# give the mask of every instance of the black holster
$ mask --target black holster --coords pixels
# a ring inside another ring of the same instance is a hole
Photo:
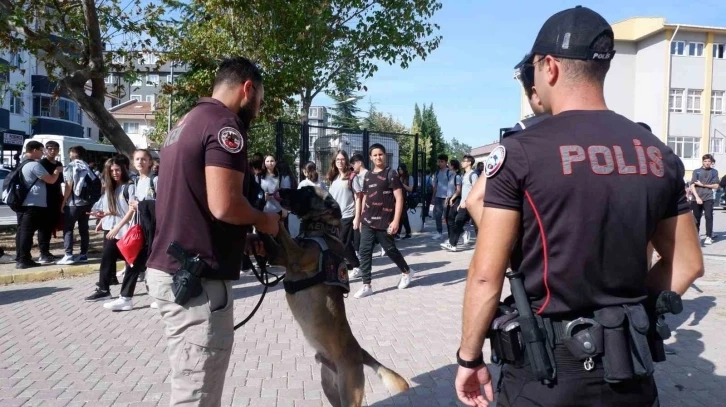
[[[517,310],[505,304],[500,304],[491,325],[487,335],[490,340],[492,359],[492,363],[499,364],[507,363],[519,367],[523,366],[524,361],[524,344],[518,318],[519,315]]]
[[[594,311],[595,320],[603,326],[603,353],[604,381],[614,383],[652,375],[655,370],[648,337],[650,322],[645,307],[641,304],[613,306]]]
[[[201,295],[203,291],[202,282],[202,274],[209,268],[204,261],[197,255],[192,255],[185,250],[176,242],[172,241],[167,250],[167,254],[171,255],[182,267],[174,273],[172,280],[172,290],[175,297],[174,303],[183,306],[191,299]]]

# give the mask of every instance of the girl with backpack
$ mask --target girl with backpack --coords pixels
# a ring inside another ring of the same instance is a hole
[[[135,191],[130,200],[130,208],[135,212],[135,216],[143,231],[144,237],[144,246],[134,261],[133,267],[127,268],[122,281],[121,295],[117,300],[104,304],[104,308],[116,311],[125,309],[133,296],[137,282],[144,281],[147,261],[155,229],[155,204],[158,178],[153,171],[153,159],[150,152],[144,149],[137,149],[133,156],[133,165],[138,175],[134,183]],[[155,309],[159,307],[156,302],[152,302],[149,307]]]
[[[344,150],[339,150],[333,158],[328,171],[327,178],[330,183],[329,193],[333,197],[340,207],[342,215],[340,237],[345,249],[345,255],[346,263],[349,273],[349,278],[356,277],[359,273],[359,269],[360,263],[354,248],[354,222],[355,214],[361,212],[356,210],[356,206],[360,205],[360,200],[357,200],[352,185],[353,178],[355,175],[350,169],[350,164],[348,155]]]
[[[305,179],[301,181],[298,185],[298,189],[307,186],[317,186],[326,191],[329,190],[328,189],[324,182],[320,178],[317,168],[316,164],[310,160],[303,168],[303,172]]]
[[[105,181],[104,186],[105,192],[99,201],[93,205],[90,215],[101,220],[96,227],[96,231],[104,231],[104,242],[97,287],[94,293],[84,300],[91,302],[111,298],[110,287],[116,274],[116,262],[122,257],[117,246],[117,241],[122,238],[128,230],[130,221],[134,215],[134,211],[130,204],[130,197],[135,196],[135,187],[130,181],[129,175],[123,161],[117,157],[113,157],[105,162],[103,174]],[[119,310],[131,310],[133,306],[130,297],[127,301]],[[127,271],[132,269],[127,263]]]

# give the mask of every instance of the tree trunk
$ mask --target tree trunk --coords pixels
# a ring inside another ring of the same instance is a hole
[[[119,152],[131,157],[136,147],[115,118],[111,115],[102,102],[87,94],[84,85],[80,85],[64,80],[63,83],[71,98],[77,102],[91,121],[92,121],[98,126],[100,131],[107,137],[111,143]]]

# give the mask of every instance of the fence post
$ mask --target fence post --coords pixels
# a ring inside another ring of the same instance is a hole
[[[414,190],[418,191],[418,159],[419,137],[418,132],[414,137],[414,146],[413,163],[412,173],[414,176],[414,184],[413,186]]]
[[[276,158],[277,162],[284,161],[284,150],[283,133],[284,129],[282,121],[279,117],[275,124],[276,144]]]
[[[304,176],[302,170],[308,160],[309,146],[309,129],[308,120],[301,121],[301,131],[300,156],[299,175],[299,179],[303,179]]]
[[[369,170],[370,160],[368,152],[370,145],[369,132],[367,128],[363,130],[362,149],[362,153],[364,161],[364,167]]]

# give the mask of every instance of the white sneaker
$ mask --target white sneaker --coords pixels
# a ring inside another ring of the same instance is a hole
[[[432,234],[431,239],[432,240],[440,240],[442,238],[442,234],[437,232],[436,232]]]
[[[386,254],[385,250],[381,247],[381,250],[379,254],[379,257],[385,257],[386,255]]]
[[[158,309],[159,307],[157,302],[155,301],[151,303],[150,306],[151,309]]]
[[[60,260],[56,262],[56,264],[61,265],[71,265],[76,263],[75,259],[74,259],[73,255],[64,255],[64,257]]]
[[[129,311],[133,309],[133,302],[132,298],[128,298],[119,296],[117,299],[103,304],[103,308],[113,311]]]
[[[711,237],[706,237],[705,241],[705,245],[711,245],[713,242]]]
[[[457,251],[457,247],[456,246],[452,246],[449,242],[446,242],[441,244],[442,249],[449,250],[447,251],[455,252]]]
[[[471,235],[470,237],[470,233],[468,230],[464,232],[463,237],[463,241],[464,245],[468,245],[470,241]]]
[[[361,276],[360,269],[357,267],[354,268],[354,269],[349,272],[349,279],[357,278]]]
[[[415,271],[409,268],[409,273],[407,274],[402,274],[398,287],[398,289],[403,289],[407,288],[410,284],[411,280],[414,277]]]
[[[125,266],[121,271],[116,273],[117,279],[120,281],[122,281],[124,277],[126,270],[127,272],[127,267]]]
[[[356,298],[361,298],[369,296],[373,294],[373,291],[371,285],[366,285],[364,284],[356,293],[354,296]]]

